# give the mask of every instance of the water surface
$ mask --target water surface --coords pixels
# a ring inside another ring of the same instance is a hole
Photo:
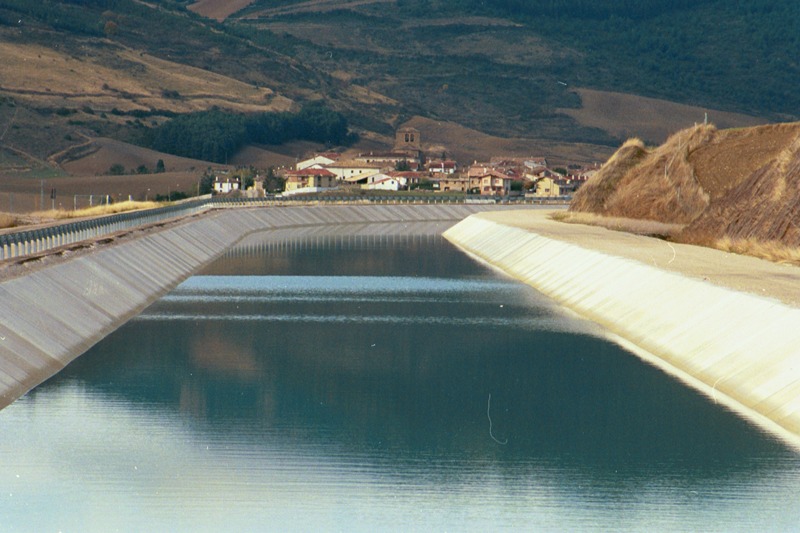
[[[0,531],[315,531],[434,530],[438,531],[561,530],[719,531],[792,530],[800,526],[800,462],[795,452],[596,334],[595,328],[565,315],[538,294],[471,261],[441,238],[428,235],[346,238],[325,236],[278,243],[264,235],[219,260],[90,350],[55,377],[0,413]]]

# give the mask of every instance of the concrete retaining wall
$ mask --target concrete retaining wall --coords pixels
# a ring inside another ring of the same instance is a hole
[[[281,228],[344,224],[364,224],[436,221],[458,221],[472,213],[498,206],[442,205],[342,206],[240,209],[212,212],[188,223],[151,233],[132,241],[104,247],[46,267],[34,268],[24,276],[0,282],[0,409],[61,369],[72,360],[251,232]]]
[[[444,236],[463,249],[538,290],[578,314],[600,324],[629,343],[636,353],[793,444],[800,447],[800,309],[775,300],[733,290],[664,270],[634,260],[618,257],[539,235],[534,231],[513,227],[479,217],[470,217],[446,231]]]

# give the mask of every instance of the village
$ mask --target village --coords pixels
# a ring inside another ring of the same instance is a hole
[[[288,196],[325,193],[338,190],[381,191],[409,191],[471,195],[498,198],[558,198],[568,200],[577,189],[599,169],[599,164],[589,165],[570,164],[552,169],[545,156],[517,157],[494,157],[484,162],[475,161],[466,166],[461,166],[454,160],[447,157],[446,151],[434,156],[423,152],[422,133],[415,128],[405,127],[397,130],[392,151],[361,153],[349,157],[333,151],[315,153],[295,164],[293,168],[279,168],[274,171],[282,190],[264,185],[264,177],[259,174],[249,183],[236,173],[219,172],[214,175],[213,193],[260,197],[272,193]]]

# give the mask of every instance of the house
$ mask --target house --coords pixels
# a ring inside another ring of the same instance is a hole
[[[374,190],[386,190],[397,191],[405,188],[405,184],[401,183],[400,179],[383,174],[377,174],[368,178],[368,182],[362,186],[363,189]]]
[[[285,172],[286,185],[285,183],[285,194],[294,194],[310,192],[317,192],[321,190],[335,188],[337,183],[335,174],[325,169],[311,168],[301,170],[289,171]]]
[[[563,177],[559,174],[545,167],[538,167],[532,170],[528,170],[525,174],[525,178],[534,181],[544,178],[560,179]]]
[[[220,194],[227,194],[240,189],[241,187],[241,180],[237,177],[219,176],[215,176],[213,187],[214,192]]]
[[[468,168],[467,173],[468,177],[473,178],[478,178],[493,170],[493,166],[488,163],[480,163],[476,161]]]
[[[350,160],[348,161],[341,161],[325,166],[326,169],[334,174],[338,180],[350,183],[365,183],[368,177],[379,173],[385,168],[384,165],[369,163],[361,163]]]
[[[321,167],[335,163],[339,158],[341,154],[330,152],[325,153],[319,153],[308,159],[299,162],[294,166],[298,170],[302,170],[319,165]]]
[[[368,153],[363,153],[353,159],[356,163],[375,165],[380,165],[384,168],[397,168],[401,163],[406,165],[406,168],[416,170],[419,165],[419,160],[409,157],[406,153],[400,152],[372,152]]]
[[[420,183],[422,180],[427,178],[427,175],[421,172],[411,171],[392,171],[385,173],[390,177],[398,179],[404,188],[410,188],[412,185]]]
[[[527,159],[523,162],[524,168],[531,170],[535,170],[542,167],[548,167],[548,163],[545,157],[538,157],[536,158],[531,158]]]
[[[457,169],[457,165],[455,161],[451,160],[429,160],[426,166],[429,172],[433,174],[454,174]]]
[[[472,185],[469,177],[458,174],[449,175],[445,174],[440,177],[432,178],[434,185],[434,189],[440,192],[458,192],[467,193],[473,187],[477,187],[478,183],[473,180]]]
[[[577,186],[577,184],[564,179],[547,176],[537,180],[534,196],[539,197],[558,197],[569,196],[573,194]]]
[[[480,195],[502,196],[506,196],[510,195],[512,178],[494,170],[490,170],[477,178]]]

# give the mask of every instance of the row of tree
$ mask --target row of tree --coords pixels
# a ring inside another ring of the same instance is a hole
[[[294,140],[308,140],[333,146],[350,144],[355,138],[349,132],[347,118],[319,103],[306,104],[298,113],[279,112],[244,115],[214,109],[179,116],[150,131],[147,144],[155,150],[176,155],[220,163],[225,163],[241,148],[250,143],[275,145]]]

